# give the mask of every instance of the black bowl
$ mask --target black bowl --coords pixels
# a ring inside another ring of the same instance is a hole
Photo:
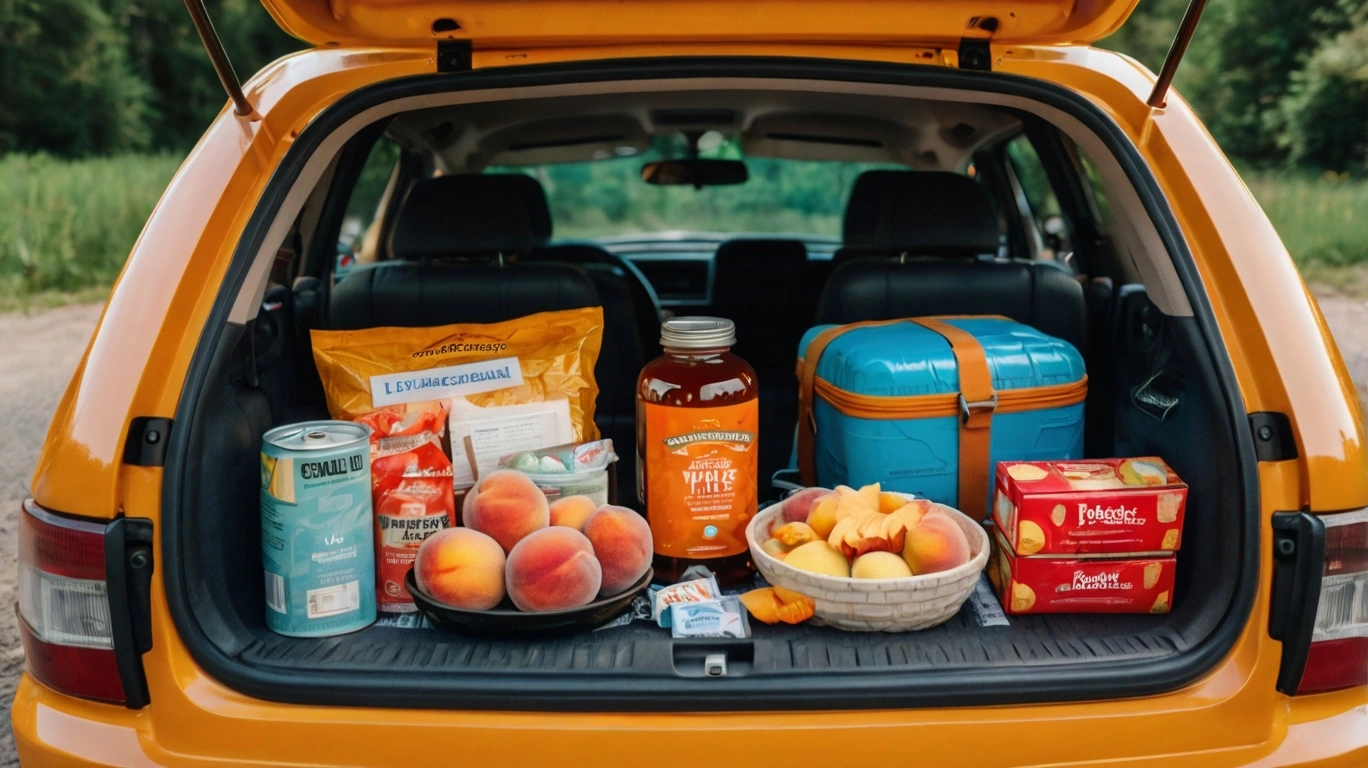
[[[554,611],[534,612],[521,612],[507,598],[493,609],[481,611],[456,608],[446,605],[423,593],[417,586],[413,568],[406,575],[406,585],[416,605],[434,625],[466,633],[487,635],[494,634],[502,635],[568,633],[594,628],[620,615],[629,608],[634,598],[648,587],[654,572],[648,568],[645,574],[623,593],[573,608]]]

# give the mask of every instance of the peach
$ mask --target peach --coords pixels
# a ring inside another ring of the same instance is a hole
[[[853,578],[864,579],[888,579],[909,577],[913,575],[906,561],[897,554],[886,551],[872,551],[858,557],[851,565],[851,574]]]
[[[740,600],[754,618],[768,624],[783,622],[789,624],[797,624],[812,617],[815,611],[815,601],[811,598],[792,591],[776,587],[767,587],[750,591],[741,595]]]
[[[801,522],[790,522],[775,528],[771,533],[772,537],[779,540],[786,548],[791,549],[811,541],[815,541],[820,539],[814,530],[806,524]]]
[[[836,514],[839,498],[838,494],[832,493],[822,497],[815,502],[809,512],[806,524],[814,530],[820,538],[828,538],[837,522]]]
[[[465,526],[489,535],[508,553],[524,537],[549,525],[549,506],[543,492],[523,473],[512,470],[500,470],[487,475],[469,493],[463,503],[462,521]]]
[[[802,545],[793,550],[784,560],[785,564],[804,571],[840,577],[850,577],[849,563],[843,555],[824,541],[814,541]]]
[[[561,526],[570,527],[582,531],[585,522],[595,511],[598,505],[589,497],[581,495],[561,497],[549,505],[549,517],[551,526]]]
[[[921,575],[949,570],[966,563],[972,558],[967,537],[954,519],[945,513],[933,510],[925,515],[916,525],[906,532],[902,554],[914,575]]]
[[[762,543],[761,548],[763,551],[779,560],[783,560],[788,555],[788,549],[777,539],[773,538],[769,538]]]
[[[827,543],[839,550],[847,559],[852,560],[869,552],[880,551],[900,554],[904,547],[907,527],[901,518],[893,515],[876,514],[862,519],[847,518],[839,521]]]
[[[820,499],[833,493],[829,489],[813,487],[799,490],[784,500],[782,516],[785,522],[796,522],[807,523],[810,512]]]
[[[650,567],[653,553],[653,540],[651,530],[644,517],[632,510],[621,506],[602,505],[585,522],[583,532],[592,545],[594,555],[599,562],[602,572],[601,594],[605,597],[620,594],[638,581]]]
[[[468,528],[447,528],[429,536],[418,549],[415,562],[415,579],[420,589],[435,600],[452,607],[470,610],[489,610],[501,602],[505,594],[505,552],[491,536]]]
[[[885,514],[890,513],[908,504],[909,500],[900,494],[892,492],[880,492],[878,499],[878,512]]]
[[[505,572],[508,595],[519,610],[530,612],[560,610],[582,606],[592,601],[599,592],[602,581],[602,570],[587,536],[572,528],[557,526],[539,529],[519,540],[507,557]]]
[[[873,514],[878,514],[880,509],[880,484],[876,483],[860,487],[858,491],[842,484],[835,489],[839,497],[835,516],[837,520],[849,517],[861,518]]]
[[[910,502],[888,514],[892,517],[901,519],[905,527],[909,529],[917,525],[924,516],[932,507],[932,503],[923,499],[917,499]]]

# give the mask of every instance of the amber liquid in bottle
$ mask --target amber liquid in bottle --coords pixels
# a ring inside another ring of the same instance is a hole
[[[758,438],[758,387],[752,366],[718,343],[709,348],[675,348],[663,329],[665,353],[646,365],[639,376],[637,394],[638,490],[655,538],[654,568],[656,581],[677,582],[688,567],[701,564],[713,571],[721,584],[739,584],[753,577],[744,528],[757,509]],[[680,318],[667,323],[705,320],[701,318]]]

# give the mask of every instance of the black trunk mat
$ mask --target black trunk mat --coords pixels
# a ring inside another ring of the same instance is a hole
[[[1152,659],[1186,650],[1188,643],[1167,625],[1164,615],[1053,615],[1008,617],[1009,626],[980,626],[968,602],[957,615],[938,627],[907,633],[856,633],[815,626],[769,626],[752,623],[752,640],[705,641],[718,646],[754,649],[749,675],[895,668],[905,671],[1003,666],[1048,665]],[[407,629],[377,625],[348,635],[318,639],[289,638],[263,631],[239,655],[240,660],[256,667],[339,672],[382,671],[432,674],[495,672],[580,673],[594,670],[649,677],[674,673],[675,644],[700,642],[673,640],[667,630],[640,619],[629,625],[564,636],[528,639],[474,637],[438,629]]]

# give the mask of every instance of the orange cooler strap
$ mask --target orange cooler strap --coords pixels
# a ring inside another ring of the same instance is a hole
[[[798,451],[800,476],[804,485],[816,485],[814,395],[817,364],[825,348],[837,337],[856,328],[888,325],[901,322],[915,323],[942,336],[950,345],[957,362],[960,387],[959,468],[959,509],[974,519],[983,519],[986,513],[991,423],[996,401],[985,351],[973,335],[953,325],[931,318],[911,318],[895,320],[859,322],[829,329],[817,335],[805,351],[804,361],[800,368]]]

